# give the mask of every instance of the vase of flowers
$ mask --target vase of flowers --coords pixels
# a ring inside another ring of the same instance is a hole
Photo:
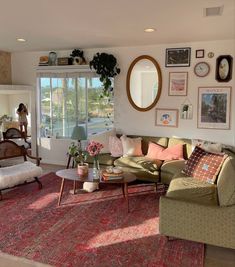
[[[100,169],[98,156],[99,156],[100,153],[102,148],[104,147],[103,144],[102,144],[98,142],[92,141],[88,144],[87,149],[87,151],[90,156],[93,157],[93,175],[96,176],[97,176],[97,173],[98,175]]]
[[[89,166],[87,162],[86,164],[85,162],[87,155],[86,151],[83,151],[81,146],[81,142],[82,141],[78,140],[78,144],[76,146],[74,142],[73,141],[69,147],[69,152],[68,152],[71,157],[72,157],[75,162],[77,166],[77,172],[79,176],[84,176],[84,177],[88,175]]]

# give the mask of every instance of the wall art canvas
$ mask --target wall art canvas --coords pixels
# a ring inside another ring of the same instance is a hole
[[[165,66],[168,67],[186,67],[190,66],[191,50],[191,48],[187,47],[183,48],[170,48],[166,49],[166,59]]]
[[[178,109],[165,109],[157,108],[156,110],[156,114],[155,125],[158,126],[179,127],[178,126]]]
[[[222,129],[227,130],[225,129],[230,129],[230,121],[231,91],[231,87],[199,87],[198,94],[198,128]]]
[[[189,72],[170,72],[169,75],[169,82],[168,95],[171,96],[186,96],[187,94],[188,73]]]

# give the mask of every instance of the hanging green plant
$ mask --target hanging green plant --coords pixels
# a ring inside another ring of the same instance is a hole
[[[100,76],[100,80],[103,84],[103,95],[105,96],[109,96],[112,91],[113,91],[111,78],[115,77],[116,75],[120,73],[120,68],[117,67],[117,61],[115,57],[111,54],[103,53],[96,53],[93,58],[90,62],[89,64],[91,69],[94,69],[99,76]]]

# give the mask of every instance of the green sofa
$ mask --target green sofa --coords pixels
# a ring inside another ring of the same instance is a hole
[[[160,222],[159,229],[160,233],[167,236],[185,239],[235,249],[235,154],[228,150],[223,151],[229,155],[223,165],[218,176],[216,184],[210,184],[191,177],[188,177],[182,173],[185,164],[185,160],[175,160],[163,162],[156,160],[152,161],[142,157],[127,157],[113,158],[108,154],[101,154],[99,157],[100,164],[107,166],[110,165],[121,166],[124,171],[129,171],[135,173],[137,180],[147,182],[162,183],[169,186],[165,196],[162,196],[160,200]],[[184,156],[186,160],[190,156],[192,149],[191,139],[184,139],[161,137],[142,136],[142,151],[145,156],[147,153],[149,140],[166,147],[170,147],[180,143],[185,144]],[[131,135],[132,139],[140,136]],[[87,160],[92,164],[92,159]]]

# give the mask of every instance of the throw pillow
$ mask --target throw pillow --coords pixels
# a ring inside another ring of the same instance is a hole
[[[101,153],[110,153],[109,146],[109,138],[110,136],[114,136],[116,135],[116,131],[114,127],[112,130],[111,128],[111,130],[96,134],[89,136],[89,141],[93,141],[97,142],[102,143],[104,147],[102,148]]]
[[[121,157],[123,155],[123,151],[122,142],[117,136],[110,136],[109,139],[109,148],[111,155],[111,156],[116,157]]]
[[[208,152],[215,153],[220,153],[222,150],[222,144],[220,143],[213,142],[197,139],[192,139],[192,151],[194,150],[196,146],[200,146],[200,147]]]
[[[218,174],[223,163],[227,156],[226,154],[222,153],[218,154],[205,151],[205,150],[198,146],[196,146],[193,152],[189,158],[183,171],[186,175],[202,180],[206,181],[210,183],[215,183]]]
[[[183,152],[183,144],[178,144],[171,147],[165,148],[161,146],[158,144],[150,142],[149,144],[148,151],[146,157],[151,159],[166,160],[182,160],[184,159]]]
[[[142,153],[141,143],[142,139],[141,137],[135,138],[130,138],[124,135],[119,139],[121,139],[123,150],[123,156],[140,156],[144,155]]]

